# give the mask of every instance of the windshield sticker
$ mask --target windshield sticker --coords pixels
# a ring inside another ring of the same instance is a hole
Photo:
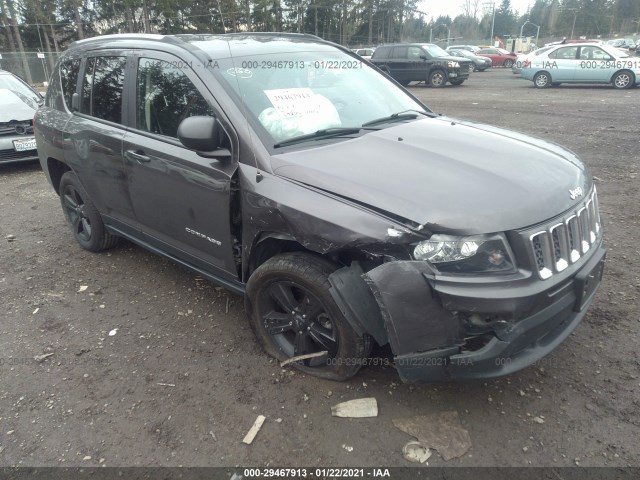
[[[253,76],[253,72],[251,70],[243,68],[232,68],[234,67],[230,68],[226,71],[229,75],[240,78],[250,78]]]
[[[278,113],[285,118],[315,115],[320,114],[323,107],[323,102],[321,102],[319,96],[316,96],[310,88],[291,88],[287,89],[266,90],[265,93]]]
[[[273,106],[262,111],[258,118],[263,125],[276,141],[296,135],[310,133],[322,129],[341,126],[341,120],[335,106],[323,95],[315,94],[310,88],[292,88],[286,89],[264,90],[264,92]]]

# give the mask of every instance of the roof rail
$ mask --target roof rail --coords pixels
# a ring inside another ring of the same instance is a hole
[[[114,34],[102,35],[84,39],[75,41],[69,46],[71,47],[79,45],[84,45],[95,42],[109,40],[143,40],[166,41],[167,39],[172,37],[167,35],[155,34],[126,33],[125,33],[120,34]]]

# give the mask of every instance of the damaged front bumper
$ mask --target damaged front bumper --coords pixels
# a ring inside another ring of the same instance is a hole
[[[560,344],[580,323],[592,301],[601,279],[606,252],[600,244],[582,264],[551,281],[542,281],[526,275],[490,279],[441,277],[424,261],[395,261],[386,263],[365,273],[353,266],[339,271],[330,278],[333,296],[356,331],[372,335],[379,344],[390,343],[401,379],[406,383],[435,382],[492,378],[511,374],[540,360]],[[362,278],[369,288],[355,287],[357,277]]]

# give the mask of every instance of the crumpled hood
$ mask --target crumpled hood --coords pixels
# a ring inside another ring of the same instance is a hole
[[[591,180],[583,165],[573,153],[551,143],[499,128],[441,117],[423,119],[372,132],[351,140],[340,140],[328,145],[275,155],[271,161],[276,175],[307,184],[410,220],[436,232],[489,233],[516,229],[536,224],[556,216],[584,199],[590,188]],[[569,190],[580,186],[585,194],[572,201]]]
[[[0,89],[0,123],[5,123],[12,120],[21,121],[30,120],[33,118],[38,106],[36,103],[24,96],[7,89]]]

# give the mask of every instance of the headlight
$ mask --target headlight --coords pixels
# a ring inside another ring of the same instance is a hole
[[[457,68],[459,67],[459,63],[456,61],[449,61],[447,64],[448,68]]]
[[[505,236],[501,234],[481,235],[462,237],[443,235],[434,235],[428,240],[419,243],[414,247],[413,257],[417,260],[424,260],[429,262],[442,273],[506,273],[516,271]]]

